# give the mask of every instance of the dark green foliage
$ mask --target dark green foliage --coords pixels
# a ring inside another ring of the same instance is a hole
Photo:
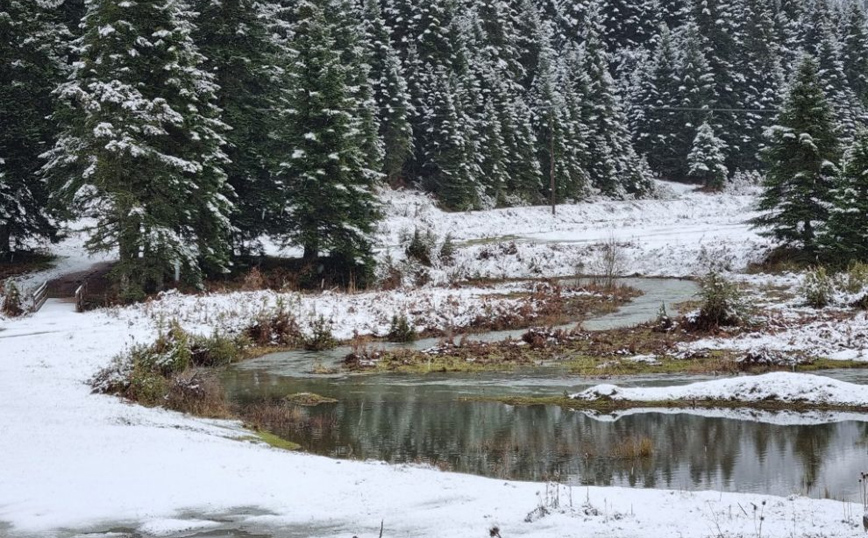
[[[372,190],[380,174],[370,168],[369,156],[363,151],[366,110],[349,84],[358,65],[345,65],[337,48],[333,23],[328,20],[322,4],[314,2],[301,2],[295,12],[296,23],[293,47],[297,52],[287,60],[281,123],[275,137],[283,159],[279,164],[278,179],[282,182],[287,225],[279,236],[304,248],[304,260],[315,267],[322,256],[333,258],[342,273],[359,283],[366,282],[373,273],[371,234],[380,213]]]
[[[333,322],[321,315],[319,315],[311,321],[311,332],[303,337],[303,343],[304,349],[311,351],[319,351],[331,349],[337,346],[337,342],[333,336],[332,332]]]
[[[413,342],[418,338],[415,330],[410,324],[405,314],[403,314],[393,316],[387,337],[389,341],[396,342]]]
[[[817,249],[817,228],[828,220],[833,187],[841,155],[832,110],[823,93],[818,76],[818,66],[813,58],[807,55],[801,60],[777,123],[770,131],[769,145],[765,154],[768,164],[768,170],[764,182],[764,191],[758,207],[764,213],[752,221],[755,226],[763,229],[763,233],[783,244],[799,247],[810,253]]]
[[[422,234],[416,228],[405,250],[407,258],[418,262],[425,266],[432,266],[433,253],[436,246],[436,236],[430,230]]]
[[[723,141],[716,137],[714,131],[708,123],[703,123],[700,127],[694,141],[692,150],[688,156],[688,176],[693,180],[703,185],[710,190],[722,190],[727,178],[727,170],[725,164],[724,145]]]
[[[277,90],[274,56],[279,52],[268,35],[258,2],[254,0],[194,0],[193,7],[198,13],[196,30],[193,37],[205,59],[202,69],[213,75],[216,86],[216,103],[222,111],[222,119],[231,128],[225,135],[227,142],[225,151],[230,161],[223,165],[229,185],[234,189],[236,210],[232,219],[237,235],[235,245],[245,250],[264,233],[272,232],[279,228],[282,218],[278,184],[272,179],[268,163],[269,135],[273,127],[272,104]]]
[[[204,273],[224,272],[228,264],[231,203],[226,198],[222,133],[226,129],[219,116],[212,77],[198,68],[204,59],[192,43],[189,15],[177,3],[129,2],[114,3],[101,0],[88,0],[83,35],[75,44],[81,58],[70,81],[57,90],[64,103],[57,116],[66,126],[44,169],[55,185],[57,202],[71,208],[77,215],[97,219],[87,245],[90,250],[119,250],[119,261],[114,271],[122,296],[136,297],[163,287],[177,268],[189,284],[199,284]]]
[[[868,261],[868,132],[861,130],[847,152],[843,171],[836,183],[833,193],[833,206],[830,212],[828,225],[822,237],[822,241],[831,258],[841,262],[849,260]]]
[[[28,238],[54,238],[55,228],[48,205],[49,190],[45,182],[36,177],[41,164],[39,156],[54,144],[58,123],[50,118],[55,104],[52,92],[64,78],[67,67],[67,50],[70,34],[56,11],[56,2],[33,0],[6,0],[0,6],[0,229],[0,255],[20,247]]]
[[[699,294],[700,304],[699,313],[692,325],[701,330],[709,330],[724,326],[739,326],[747,322],[749,318],[748,308],[744,301],[741,291],[736,284],[727,280],[717,272],[710,272],[700,280],[700,290]]]

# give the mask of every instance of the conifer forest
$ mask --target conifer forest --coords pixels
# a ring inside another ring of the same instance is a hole
[[[363,285],[373,268],[371,235],[381,213],[376,191],[389,188],[417,189],[432,194],[442,208],[453,211],[590,200],[654,197],[656,178],[720,189],[734,176],[761,177],[767,187],[757,224],[782,243],[817,252],[826,244],[846,245],[848,256],[864,257],[868,244],[853,217],[865,204],[868,139],[863,130],[868,114],[868,30],[862,1],[833,0],[5,0],[0,15],[0,249],[9,252],[36,238],[51,239],[63,220],[90,218],[89,249],[119,251],[116,279],[132,294],[160,289],[176,270],[191,284],[227,270],[237,256],[258,251],[262,236],[302,249],[305,262],[328,258]]]

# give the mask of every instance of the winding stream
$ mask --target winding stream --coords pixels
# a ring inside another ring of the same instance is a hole
[[[509,479],[532,480],[556,479],[575,485],[617,485],[691,490],[708,489],[787,495],[791,493],[857,499],[858,473],[868,465],[868,415],[825,416],[813,421],[772,418],[777,424],[719,416],[700,416],[677,412],[638,412],[619,417],[598,417],[554,407],[516,408],[497,403],[459,401],[466,396],[519,394],[554,395],[577,391],[600,382],[595,379],[578,378],[557,367],[497,373],[408,375],[404,374],[312,376],[308,374],[314,364],[335,365],[349,350],[340,349],[322,353],[300,352],[278,353],[247,362],[226,372],[224,381],[231,398],[241,403],[253,403],[300,392],[311,392],[339,399],[338,403],[303,409],[309,419],[305,428],[277,433],[302,445],[306,451],[337,458],[374,459],[395,463],[418,462],[446,470]],[[614,313],[583,323],[587,331],[629,326],[655,318],[662,301],[669,305],[692,298],[697,288],[693,282],[661,279],[628,279],[624,282],[646,293]],[[625,438],[650,437],[654,446],[651,457],[634,460],[615,457],[615,449]],[[696,382],[708,377],[654,375],[618,381],[629,386]],[[868,384],[868,374],[853,371],[829,374],[849,381]],[[524,331],[505,331],[473,336],[480,339],[494,340],[517,336]],[[420,350],[438,343],[433,339],[412,344]]]

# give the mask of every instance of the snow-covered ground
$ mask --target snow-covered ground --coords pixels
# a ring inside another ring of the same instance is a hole
[[[285,452],[243,439],[249,435],[235,422],[203,420],[125,403],[113,397],[90,394],[86,381],[132,342],[151,342],[161,318],[180,317],[187,326],[202,331],[252,313],[275,300],[271,293],[192,297],[169,295],[152,304],[75,315],[71,305],[52,301],[37,315],[0,322],[0,537],[72,536],[88,531],[128,527],[146,535],[179,535],[189,530],[229,527],[284,536],[376,536],[383,520],[385,536],[469,537],[486,536],[497,526],[502,536],[607,536],[630,537],[685,536],[859,536],[862,507],[853,503],[741,494],[600,488],[560,488],[452,474],[425,468],[345,461]],[[419,222],[442,238],[449,234],[464,243],[453,266],[441,269],[442,281],[469,276],[550,276],[575,274],[580,265],[588,267],[599,253],[597,242],[614,237],[627,258],[623,273],[678,276],[702,273],[710,262],[741,269],[764,243],[743,224],[750,215],[752,196],[694,194],[682,191],[674,199],[561,206],[554,220],[546,208],[523,208],[459,214],[443,214],[422,196],[396,192],[386,196],[388,218],[380,235],[397,255],[401,238]],[[432,289],[375,295],[301,297],[295,306],[300,314],[338,315],[335,332],[380,332],[390,313],[423,305],[444,312],[444,320],[466,319],[469,311],[449,311],[451,302],[481,305],[486,291]],[[27,282],[37,282],[48,276],[82,270],[96,262],[81,251],[81,238],[73,237],[58,248],[63,256],[53,273],[28,276]],[[552,512],[540,519],[540,505]]]
[[[700,382],[686,385],[663,387],[620,387],[610,384],[597,385],[571,396],[576,399],[589,400],[597,400],[601,399],[627,401],[648,402],[678,400],[690,401],[695,400],[727,400],[745,402],[775,401],[783,403],[822,404],[834,406],[868,407],[868,387],[820,376],[800,373],[775,372],[762,375],[737,377]]]
[[[165,411],[138,407],[111,397],[90,394],[85,379],[130,341],[151,339],[155,325],[143,315],[138,321],[104,312],[76,314],[64,303],[51,303],[36,316],[8,322],[0,336],[0,446],[0,520],[9,524],[0,535],[42,537],[118,527],[132,528],[153,535],[228,525],[283,535],[322,536],[375,536],[383,519],[386,536],[483,537],[496,525],[503,536],[588,536],[651,537],[671,535],[677,527],[685,536],[754,536],[761,509],[764,536],[857,536],[861,506],[830,501],[705,492],[687,492],[606,488],[573,488],[571,510],[569,489],[561,488],[558,496],[543,484],[509,482],[440,472],[432,469],[337,460],[280,451],[239,439],[247,435],[236,423],[200,420]],[[524,519],[541,504],[553,513],[529,523]]]

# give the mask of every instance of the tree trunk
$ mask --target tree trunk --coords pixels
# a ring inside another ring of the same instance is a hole
[[[0,255],[8,254],[11,250],[11,231],[9,225],[0,225]]]

